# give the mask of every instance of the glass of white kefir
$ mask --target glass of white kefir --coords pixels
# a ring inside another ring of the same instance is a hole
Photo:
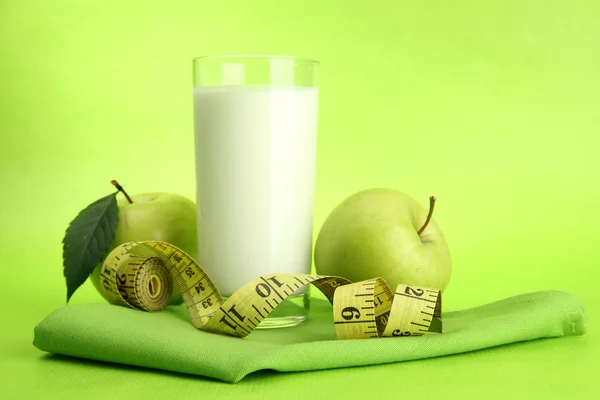
[[[310,59],[284,56],[233,55],[200,57],[193,60],[194,84],[194,107],[198,256],[198,261],[224,297],[231,295],[246,283],[263,275],[275,273],[309,273],[311,269],[313,205],[318,109],[318,62]],[[269,317],[261,323],[262,327],[293,326],[308,318],[310,296],[307,287],[296,291],[272,311]]]

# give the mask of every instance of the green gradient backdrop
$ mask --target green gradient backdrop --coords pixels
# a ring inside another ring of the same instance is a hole
[[[0,333],[6,347],[0,364],[5,378],[6,391],[24,384],[28,390],[75,395],[85,388],[89,395],[102,394],[102,382],[92,379],[100,372],[117,380],[119,369],[102,369],[99,364],[82,365],[54,358],[46,359],[30,345],[34,323],[65,302],[65,287],[61,271],[61,240],[67,224],[82,207],[112,190],[109,181],[116,178],[131,192],[172,191],[195,198],[191,97],[191,59],[199,55],[233,53],[301,54],[322,61],[315,221],[315,234],[332,208],[350,194],[372,186],[402,189],[426,204],[428,195],[437,195],[436,218],[449,240],[454,261],[453,277],[444,298],[446,310],[469,307],[524,292],[557,288],[579,294],[587,303],[592,321],[589,336],[578,342],[520,345],[525,360],[538,359],[541,366],[560,360],[581,366],[566,377],[556,366],[547,378],[538,376],[524,382],[521,374],[509,374],[514,365],[495,360],[496,369],[478,380],[493,386],[496,375],[506,382],[494,390],[533,387],[551,394],[560,393],[560,376],[574,383],[569,393],[582,393],[587,377],[582,368],[598,355],[598,336],[594,322],[598,305],[599,183],[600,52],[599,2],[592,1],[275,1],[74,1],[0,1],[0,175],[5,194],[0,198],[2,274],[0,296],[4,304],[14,304],[2,317],[9,327]],[[386,367],[408,376],[433,369],[440,386],[458,395],[469,386],[452,371],[462,367],[481,372],[486,359],[476,355],[454,357],[454,366],[446,359]],[[385,367],[270,377],[273,385],[293,384],[295,377],[340,380]],[[159,382],[157,374],[129,369],[152,395],[180,383],[176,375]],[[101,301],[89,283],[74,296],[73,302]],[[75,383],[66,388],[57,383],[63,374],[73,374]],[[250,380],[248,385],[261,386],[261,379]],[[189,389],[196,381],[185,380]]]

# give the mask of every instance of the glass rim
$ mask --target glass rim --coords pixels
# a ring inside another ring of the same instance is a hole
[[[258,59],[280,59],[294,61],[311,62],[309,63],[321,64],[318,60],[311,58],[299,56],[272,55],[266,54],[225,54],[223,55],[208,55],[196,57],[192,59],[192,63],[193,62],[216,59],[224,59],[222,60],[231,59],[241,58]]]

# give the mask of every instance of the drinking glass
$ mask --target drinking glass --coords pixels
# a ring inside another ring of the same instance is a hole
[[[318,107],[317,75],[319,63],[310,59],[284,56],[232,55],[199,57],[193,60],[194,84],[194,109],[198,253],[198,261],[211,278],[222,295],[227,297],[251,280],[270,273],[310,273],[312,257],[312,230]],[[308,317],[310,296],[308,288],[301,288],[286,299],[261,323],[260,327],[277,327],[297,325]]]

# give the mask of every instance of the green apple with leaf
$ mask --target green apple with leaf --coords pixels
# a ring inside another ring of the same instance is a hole
[[[409,195],[390,189],[369,189],[352,195],[336,207],[327,218],[318,235],[315,250],[315,264],[317,273],[321,275],[340,275],[355,282],[380,277],[384,278],[393,290],[399,283],[443,290],[447,287],[451,273],[451,255],[444,235],[432,217],[435,202],[435,198],[431,196],[429,212]]]
[[[102,263],[107,255],[116,247],[127,242],[156,240],[169,243],[181,249],[193,258],[197,259],[196,224],[196,204],[184,196],[172,193],[144,193],[130,196],[116,181],[111,181],[118,191],[88,206],[71,224],[65,237],[63,257],[65,261],[65,275],[67,279],[68,299],[88,276],[98,291],[100,291],[100,275]],[[180,304],[182,300],[178,287],[174,286],[170,304]],[[116,193],[122,193],[123,197],[117,200]]]

